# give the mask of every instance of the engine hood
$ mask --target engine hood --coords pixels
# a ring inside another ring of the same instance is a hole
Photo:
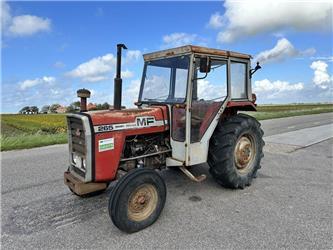
[[[142,108],[115,110],[101,111],[97,111],[87,112],[90,116],[96,133],[121,130],[134,129],[154,127],[158,127],[160,126],[164,127],[164,131],[168,126],[168,114],[166,106],[149,106],[151,107]]]

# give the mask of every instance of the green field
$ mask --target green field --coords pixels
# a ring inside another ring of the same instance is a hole
[[[333,104],[295,104],[293,105],[291,104],[287,105],[262,105],[257,107],[257,112],[248,112],[246,113],[255,117],[259,120],[262,120],[278,118],[295,116],[313,114],[325,113],[329,112],[333,112]]]
[[[48,145],[65,143],[67,142],[66,123],[65,115],[55,114],[22,115],[17,114],[13,115],[9,114],[4,114],[6,115],[1,115],[1,137],[0,135],[1,151],[17,149],[23,149],[35,147]]]
[[[18,149],[24,149],[49,145],[66,143],[67,141],[66,129],[67,131],[65,115],[57,114],[22,115],[15,114],[15,115],[8,114],[0,115],[1,121],[0,149],[3,151]],[[294,105],[266,105],[258,106],[258,112],[245,112],[261,120],[301,115],[322,113],[329,112],[333,112],[333,104],[296,104]]]

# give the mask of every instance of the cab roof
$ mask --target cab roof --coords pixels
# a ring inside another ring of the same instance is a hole
[[[205,54],[222,56],[239,58],[244,59],[252,59],[251,55],[236,52],[224,50],[210,48],[198,46],[191,45],[187,45],[185,46],[177,47],[175,48],[148,53],[143,55],[145,61],[148,61],[160,58],[168,57],[173,56],[190,53]]]

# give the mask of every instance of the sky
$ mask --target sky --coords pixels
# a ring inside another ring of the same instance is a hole
[[[161,2],[108,2],[49,2],[45,1],[29,2],[1,2],[1,59],[1,113],[15,113],[25,106],[39,106],[56,103],[67,105],[77,100],[76,89],[87,88],[92,92],[89,102],[100,103],[113,103],[113,80],[115,72],[116,50],[116,43],[124,43],[129,49],[124,52],[122,69],[123,83],[123,104],[130,107],[137,98],[143,66],[143,54],[158,50],[191,44],[246,53],[253,56],[253,63],[259,60],[263,68],[255,74],[252,80],[252,90],[257,96],[257,102],[263,104],[314,102],[332,102],[333,76],[333,42],[332,19],[333,5],[332,1],[271,1],[259,0],[229,1]]]

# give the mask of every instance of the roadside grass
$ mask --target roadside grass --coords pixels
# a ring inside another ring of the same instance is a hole
[[[254,117],[259,120],[273,119],[278,118],[297,116],[304,115],[317,114],[324,113],[333,112],[333,104],[297,104],[293,105],[289,104],[290,105],[262,105],[257,107],[257,112],[243,112],[250,115]]]
[[[46,114],[32,115],[5,114],[0,115],[1,121],[0,150],[3,151],[19,149],[25,149],[50,145],[67,143],[67,138],[66,115],[62,114]],[[303,115],[324,113],[329,112],[333,112],[333,104],[292,104],[287,105],[262,105],[257,107],[258,112],[244,112],[260,120],[279,118]]]
[[[1,151],[5,151],[19,149],[27,149],[31,148],[57,144],[62,144],[67,143],[67,133],[57,133],[55,134],[24,134],[16,136],[6,137],[0,137],[1,147]]]

